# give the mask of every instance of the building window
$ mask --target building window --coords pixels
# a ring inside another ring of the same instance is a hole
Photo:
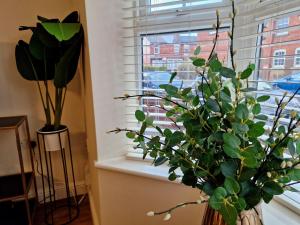
[[[180,44],[174,44],[174,52],[175,54],[179,54],[180,52]]]
[[[156,46],[155,48],[154,46],[154,54],[160,54],[160,46]]]
[[[273,67],[276,68],[284,68],[285,64],[285,59],[286,51],[282,49],[278,49],[280,50],[275,50],[273,56],[274,57],[273,60]]]
[[[289,17],[285,17],[278,19],[276,22],[276,29],[283,29],[288,27],[289,25]]]
[[[300,67],[300,48],[297,48],[295,51],[295,55],[294,66],[296,67]]]

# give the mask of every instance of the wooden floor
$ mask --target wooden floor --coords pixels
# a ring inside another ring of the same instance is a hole
[[[87,197],[86,199],[84,199],[80,205],[80,213],[78,218],[69,224],[72,225],[93,225],[92,220],[90,208],[89,203],[89,201]],[[38,209],[35,216],[34,225],[45,225],[44,220],[44,211],[42,207]],[[64,211],[59,209],[55,212],[58,214],[56,214],[59,221],[64,221],[67,219],[67,215],[63,212]]]

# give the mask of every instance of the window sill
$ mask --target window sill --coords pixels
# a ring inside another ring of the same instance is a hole
[[[95,167],[99,169],[107,170],[138,176],[144,177],[148,178],[177,184],[181,184],[180,179],[172,182],[168,180],[168,166],[164,165],[157,167],[153,166],[150,159],[147,159],[144,161],[136,157],[131,156],[125,157],[116,158],[108,160],[95,162]],[[283,207],[287,210],[293,215],[300,216],[300,205],[295,204],[291,199],[284,195],[280,196],[276,196],[274,199],[274,202],[268,205],[264,204],[264,208],[271,208],[266,210],[263,216],[269,218],[269,211],[277,211],[277,208]]]

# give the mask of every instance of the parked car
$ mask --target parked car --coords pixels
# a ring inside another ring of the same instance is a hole
[[[275,87],[277,87],[281,89],[286,91],[293,92],[297,91],[297,90],[300,86],[300,73],[296,73],[296,74],[289,75],[281,78],[275,81],[273,85]]]
[[[171,74],[170,72],[162,71],[155,71],[151,72],[144,72],[143,75],[143,88],[146,89],[157,89],[161,88],[159,86],[163,84],[168,84],[171,76]],[[183,81],[175,77],[172,83],[172,85],[178,87],[176,88],[180,88],[182,86],[183,88],[191,86],[193,83],[193,81]]]

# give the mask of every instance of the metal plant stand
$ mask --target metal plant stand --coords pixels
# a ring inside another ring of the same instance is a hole
[[[47,151],[46,140],[48,134],[41,131],[37,131],[37,135],[39,154],[41,165],[40,169],[41,169],[43,192],[44,207],[45,219],[45,223],[49,225],[62,225],[67,224],[75,220],[79,215],[79,208],[74,171],[70,138],[70,136],[68,128],[66,128],[62,131],[62,130],[51,132],[51,135],[57,135],[59,143],[60,149],[53,151]],[[60,198],[55,187],[55,174],[53,166],[54,161],[57,168],[59,164],[62,169],[63,175],[63,179],[64,187],[61,189]],[[64,145],[62,136],[62,132],[67,132],[66,138],[67,140],[67,146]],[[58,200],[59,197],[60,199],[63,192],[63,200]],[[56,213],[57,209],[59,209],[59,213]],[[57,157],[53,159],[55,155]]]

